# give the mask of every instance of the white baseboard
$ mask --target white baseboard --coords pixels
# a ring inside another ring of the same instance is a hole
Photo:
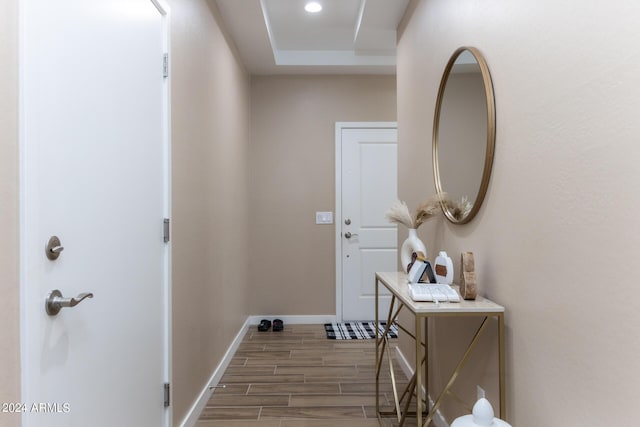
[[[204,409],[214,391],[211,387],[216,386],[219,382],[230,363],[236,351],[240,345],[247,331],[251,325],[251,316],[245,322],[227,350],[221,361],[215,369],[208,382],[196,400],[180,425],[182,427],[194,427],[196,424],[201,413]]]
[[[413,375],[414,371],[413,368],[404,355],[399,347],[395,347],[397,360],[403,372],[406,376],[409,380]],[[438,410],[433,420],[436,427],[449,427],[449,424],[440,411]],[[430,406],[433,406],[434,402],[430,396],[428,397]],[[423,385],[423,394],[425,393],[425,389]]]
[[[281,319],[285,325],[290,324],[319,324],[336,322],[336,315],[330,315],[292,316],[267,315],[249,316],[227,350],[221,361],[215,369],[207,384],[203,389],[180,425],[180,427],[194,427],[196,424],[201,413],[204,409],[214,390],[209,387],[217,386],[225,371],[229,365],[236,351],[240,345],[246,333],[251,326],[259,324],[261,319]]]

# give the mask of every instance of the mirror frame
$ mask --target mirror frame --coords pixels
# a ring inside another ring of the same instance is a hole
[[[434,177],[436,191],[439,197],[445,192],[442,187],[439,170],[438,154],[440,113],[446,85],[457,58],[465,51],[471,52],[480,67],[485,90],[487,113],[487,139],[483,173],[481,183],[472,208],[468,215],[457,220],[442,198],[440,204],[442,210],[447,219],[454,224],[465,224],[472,220],[480,209],[487,190],[491,173],[494,155],[496,130],[495,119],[495,100],[492,82],[488,67],[484,58],[477,48],[464,46],[457,49],[450,58],[444,70],[440,84],[435,109],[432,140],[432,150]]]

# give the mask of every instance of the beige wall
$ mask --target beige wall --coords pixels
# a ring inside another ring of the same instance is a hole
[[[634,222],[640,203],[637,174],[640,152],[637,117],[640,106],[640,33],[636,29],[640,9],[634,0],[586,3],[575,0],[530,2],[499,0],[491,2],[431,0],[421,1],[400,40],[398,57],[399,189],[401,197],[413,204],[433,193],[431,163],[430,139],[435,100],[441,73],[451,53],[461,45],[477,46],[484,54],[492,74],[496,98],[497,120],[496,156],[487,196],[478,216],[469,225],[458,226],[436,221],[420,232],[432,253],[444,248],[457,260],[461,251],[474,251],[481,293],[506,306],[508,377],[508,420],[519,427],[632,425],[636,423],[637,386],[640,382],[637,356],[640,352],[637,326],[640,322],[640,300],[635,297],[635,269],[640,229]],[[476,382],[489,388],[495,357],[488,348],[475,362],[475,375],[455,387],[461,394],[473,395]],[[459,323],[447,331],[438,326],[435,339],[441,350],[440,366],[450,362],[452,348],[461,344],[457,333],[471,325]],[[450,421],[456,412],[451,406],[445,412]],[[620,297],[602,297],[603,289]],[[429,183],[424,189],[416,183]]]
[[[335,122],[340,121],[396,121],[396,94],[395,77],[355,77],[337,76],[281,77],[253,77],[251,92],[250,216],[251,314],[312,315],[335,314],[335,256],[334,225],[315,225],[315,211],[335,211]]]
[[[18,85],[17,74],[18,68],[17,57],[18,35],[17,18],[18,0],[5,0],[0,3],[0,87],[0,235],[3,236],[4,248],[0,257],[0,343],[0,402],[20,402],[19,320],[18,239]],[[19,416],[2,413],[0,417],[0,427],[11,427],[20,425]]]
[[[247,252],[248,215],[247,194],[247,149],[249,134],[249,78],[236,61],[207,2],[203,0],[171,0],[172,22],[172,163],[173,313],[173,396],[174,426],[179,424],[204,387],[249,313],[245,290],[248,279],[244,257]]]

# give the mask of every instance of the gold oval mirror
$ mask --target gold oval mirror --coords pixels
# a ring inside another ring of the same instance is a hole
[[[492,82],[486,62],[479,51],[472,47],[461,47],[455,51],[445,68],[440,85],[436,104],[433,128],[433,159],[434,177],[437,194],[441,197],[441,205],[443,212],[449,221],[460,224],[468,223],[476,214],[480,208],[488,186],[493,161],[495,138],[495,106]]]

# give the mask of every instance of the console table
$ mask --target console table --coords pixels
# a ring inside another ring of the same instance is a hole
[[[385,416],[397,416],[400,427],[404,425],[407,415],[415,415],[408,410],[412,399],[415,394],[415,414],[418,427],[428,426],[441,405],[443,398],[449,391],[461,370],[465,365],[487,327],[489,319],[496,318],[498,324],[499,368],[499,410],[500,418],[504,419],[506,407],[505,398],[505,376],[504,307],[482,297],[469,301],[461,299],[459,303],[414,302],[410,296],[406,274],[399,272],[376,272],[375,295],[376,325],[379,321],[378,307],[379,299],[379,288],[381,283],[391,294],[391,301],[388,314],[385,333],[381,335],[376,327],[376,412],[380,423]],[[451,316],[466,317],[473,316],[484,318],[460,359],[455,369],[443,390],[435,399],[432,407],[428,409],[428,365],[429,361],[428,346],[428,323],[430,317],[453,317]],[[394,411],[381,412],[379,398],[379,381],[385,347],[388,351],[387,332],[393,323],[415,340],[415,358],[414,373],[401,397],[399,399],[395,378],[389,357],[395,407]],[[411,333],[407,328],[398,322],[398,314],[405,308],[415,317],[415,334]],[[423,375],[425,396],[423,398]],[[424,329],[421,323],[424,318]]]

